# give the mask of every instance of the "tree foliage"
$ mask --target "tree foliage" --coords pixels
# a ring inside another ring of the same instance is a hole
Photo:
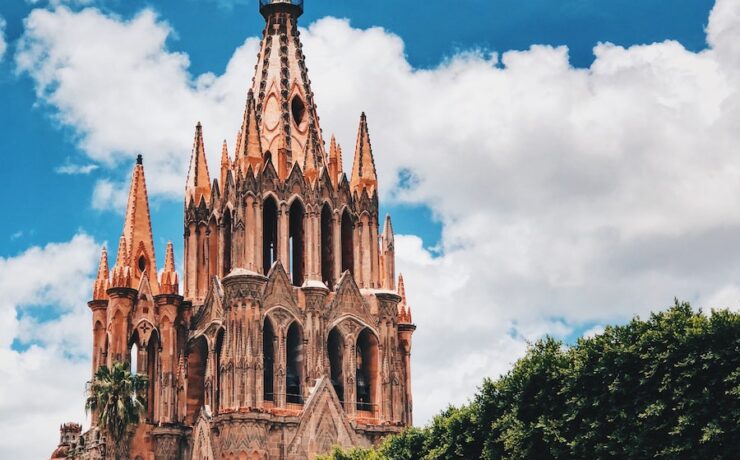
[[[676,302],[675,306],[646,320],[634,319],[626,325],[609,327],[596,337],[579,339],[573,347],[566,347],[550,337],[536,342],[507,374],[496,380],[486,380],[470,403],[459,408],[449,407],[423,429],[413,428],[399,435],[388,438],[375,450],[355,451],[347,458],[340,450],[326,458],[354,460],[398,459],[409,460],[453,459],[592,459],[596,458],[643,459],[647,458],[716,459],[737,458],[740,447],[740,314],[727,311],[713,311],[710,315],[694,312],[689,304]]]
[[[112,369],[102,365],[96,372],[92,380],[88,384],[86,406],[86,411],[93,411],[97,418],[98,426],[102,428],[111,441],[118,457],[124,455],[125,447],[127,443],[123,442],[127,434],[128,427],[139,422],[140,415],[146,407],[146,402],[143,396],[148,384],[147,377],[143,375],[132,374],[126,362],[113,363]]]

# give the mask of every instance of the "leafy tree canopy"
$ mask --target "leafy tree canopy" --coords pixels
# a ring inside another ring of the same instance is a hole
[[[600,335],[581,339],[570,348],[550,337],[533,344],[508,373],[496,380],[485,380],[472,400],[461,408],[449,407],[423,429],[411,428],[399,435],[390,437],[374,450],[336,451],[324,459],[335,460],[530,459],[582,459],[607,458],[630,459],[662,458],[671,459],[736,459],[740,448],[740,314],[724,310],[713,311],[710,315],[694,312],[689,304],[676,302],[669,310],[651,315],[648,320],[634,319],[626,325],[609,327]]]

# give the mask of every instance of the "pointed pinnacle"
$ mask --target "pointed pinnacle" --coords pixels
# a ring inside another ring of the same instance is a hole
[[[187,178],[186,189],[186,194],[192,194],[197,204],[200,200],[200,196],[205,196],[207,202],[209,201],[211,192],[210,184],[210,180],[203,139],[202,126],[199,121],[196,127],[192,154]]]
[[[107,279],[109,276],[109,266],[107,250],[105,246],[103,246],[101,252],[101,253],[97,275],[97,280]]]
[[[164,270],[170,272],[174,272],[175,270],[174,249],[173,244],[170,240],[167,245],[166,252],[165,265]]]
[[[128,251],[126,239],[124,235],[120,236],[118,250],[116,258],[115,266],[127,266],[128,262]]]
[[[402,274],[399,274],[398,283],[398,290],[397,288],[398,293],[401,298],[401,303],[405,306],[407,302],[406,297],[405,286],[403,276]]]

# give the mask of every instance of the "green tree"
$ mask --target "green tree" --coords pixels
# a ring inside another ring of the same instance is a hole
[[[390,459],[411,460],[462,459],[643,459],[647,458],[714,459],[736,459],[740,438],[740,314],[724,310],[704,314],[693,310],[689,304],[676,301],[673,307],[643,320],[636,318],[624,325],[607,327],[601,335],[580,339],[570,348],[549,337],[530,345],[525,356],[516,362],[510,371],[496,380],[486,379],[471,402],[460,407],[449,407],[437,416],[427,428],[412,428],[398,435],[389,437],[373,452],[363,451],[361,457],[341,457],[341,452],[333,454],[335,460],[361,460]]]
[[[108,455],[114,455],[116,459],[125,458],[128,448],[128,428],[139,422],[141,413],[146,409],[146,402],[143,396],[148,384],[147,377],[143,375],[132,374],[127,363],[121,362],[113,364],[111,369],[105,366],[99,368],[92,379],[88,384],[86,406],[86,411],[93,411],[96,415],[98,424],[107,436],[109,441],[108,450]]]

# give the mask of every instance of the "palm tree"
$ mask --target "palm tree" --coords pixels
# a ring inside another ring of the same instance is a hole
[[[113,363],[111,370],[105,366],[100,367],[95,374],[92,381],[88,382],[86,406],[86,410],[96,412],[98,425],[107,435],[112,445],[107,452],[114,452],[116,459],[125,457],[128,445],[125,439],[129,426],[139,422],[140,415],[146,407],[146,401],[143,395],[149,383],[145,375],[132,374],[126,362]]]

